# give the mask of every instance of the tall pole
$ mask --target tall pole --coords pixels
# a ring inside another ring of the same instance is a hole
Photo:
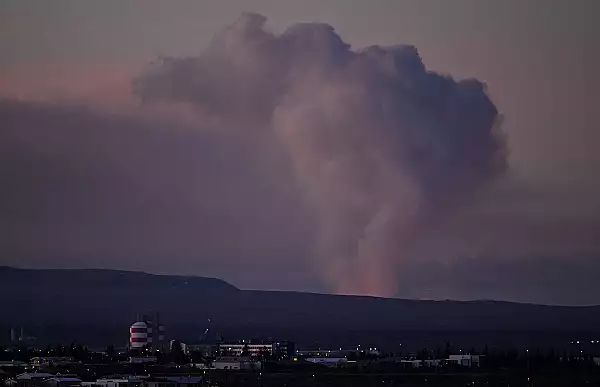
[[[528,385],[532,384],[531,383],[530,363],[529,354],[529,349],[526,349],[527,363],[527,375]]]

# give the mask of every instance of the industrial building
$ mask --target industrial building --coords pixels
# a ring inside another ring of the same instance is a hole
[[[263,343],[238,342],[236,343],[220,343],[219,346],[218,351],[221,355],[238,356],[243,355],[257,357],[263,354],[267,354],[282,358],[291,358],[295,356],[296,350],[294,342],[286,341],[281,342]]]
[[[447,360],[448,364],[456,364],[461,366],[470,367],[480,367],[480,355],[474,355],[466,354],[458,355],[449,355]]]
[[[152,339],[148,337],[148,327],[146,323],[142,321],[138,321],[131,325],[130,330],[130,348],[134,350],[137,349],[141,349],[145,347],[152,342]]]
[[[165,337],[165,329],[160,320],[159,313],[155,312],[138,315],[135,323],[130,326],[130,334],[129,345],[131,350],[139,350],[147,348],[153,351],[158,350],[165,350],[166,346]]]
[[[187,355],[193,352],[197,352],[203,357],[211,357],[217,355],[219,352],[219,346],[216,344],[204,343],[199,344],[185,344],[185,351]]]
[[[269,343],[256,344],[248,343],[221,343],[219,346],[220,353],[225,354],[231,356],[241,356],[246,351],[245,355],[252,356],[256,357],[264,353],[273,354],[273,344]]]
[[[295,357],[297,353],[296,346],[295,342],[289,341],[282,341],[280,342],[276,342],[272,344],[273,348],[273,354],[278,357],[282,359],[290,359]]]

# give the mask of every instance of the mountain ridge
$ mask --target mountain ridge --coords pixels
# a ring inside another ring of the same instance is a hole
[[[395,297],[388,297],[354,294],[338,294],[306,291],[286,290],[277,290],[247,289],[239,288],[225,280],[220,278],[197,275],[165,274],[152,273],[138,270],[132,270],[100,268],[23,268],[5,265],[0,265],[0,276],[4,276],[8,270],[13,272],[7,274],[13,274],[17,272],[24,272],[37,273],[41,272],[50,273],[62,273],[66,274],[89,273],[131,275],[155,279],[195,280],[208,281],[215,281],[238,291],[259,293],[264,292],[273,293],[296,294],[302,294],[335,297],[351,297],[357,299],[380,299],[406,301],[440,303],[440,302],[461,303],[494,304],[504,304],[527,305],[567,308],[591,308],[600,307],[600,304],[582,305],[569,305],[515,301],[496,299],[474,299],[470,300],[452,299],[419,299]]]
[[[526,332],[600,332],[600,306],[559,306],[517,303],[502,301],[451,301],[418,300],[278,291],[241,290],[220,279],[191,276],[158,275],[139,272],[104,269],[20,269],[0,266],[0,292],[11,295],[3,301],[3,309],[11,313],[0,313],[0,326],[33,326],[51,336],[56,329],[66,330],[65,337],[76,335],[82,340],[104,337],[126,339],[126,331],[138,313],[154,310],[159,311],[170,331],[178,337],[196,337],[197,333],[205,330],[207,322],[215,329],[235,337],[277,337],[295,338],[302,336],[298,341],[324,336],[339,337],[335,343],[342,342],[356,332],[362,332],[368,337],[419,331],[439,333],[449,331],[494,333],[499,331]]]

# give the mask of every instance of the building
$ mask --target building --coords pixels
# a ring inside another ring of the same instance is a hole
[[[280,342],[276,342],[272,344],[273,350],[274,355],[281,359],[288,359],[292,358],[296,356],[296,347],[294,342],[288,341],[284,341]]]
[[[131,325],[130,330],[130,349],[134,350],[138,350],[148,347],[152,342],[152,338],[148,334],[149,329],[145,321],[138,321]]]
[[[193,368],[206,370],[207,369],[211,369],[211,363],[207,361],[208,362],[195,362],[189,363],[189,366]]]
[[[135,323],[130,328],[130,336],[129,345],[131,350],[140,350],[147,347],[153,351],[157,350],[162,351],[166,350],[165,329],[160,320],[159,313],[155,312],[144,314],[138,315]]]
[[[63,366],[77,363],[74,358],[70,357],[33,357],[31,360],[31,364],[33,368],[38,369],[43,369],[56,366]]]
[[[16,360],[11,360],[7,361],[0,361],[0,369],[5,368],[24,368],[28,366],[29,366],[29,364],[25,362]]]
[[[132,364],[149,364],[156,363],[157,361],[157,357],[155,356],[132,356],[130,357],[129,358],[129,363]]]
[[[181,351],[182,352],[186,354],[188,353],[187,344],[177,340],[171,340],[169,343],[169,350],[172,352],[175,346],[179,346],[179,347]]]
[[[142,321],[145,321],[148,326],[149,331],[148,332],[151,339],[151,346],[153,350],[159,350],[163,351],[166,349],[165,328],[160,319],[160,316],[158,312],[150,312],[140,316]],[[140,321],[139,317],[137,321]]]
[[[172,381],[170,381],[163,377],[149,377],[151,378],[144,379],[144,387],[177,387],[177,383]]]
[[[234,356],[241,356],[242,354],[257,357],[264,353],[273,354],[273,344],[269,343],[258,344],[244,343],[223,343],[219,345],[219,352],[221,355]]]
[[[447,360],[448,364],[455,364],[466,367],[480,367],[480,355],[471,355],[467,354],[465,355],[449,355],[449,358]]]
[[[15,378],[7,380],[5,383],[7,386],[16,387],[41,387],[45,385],[45,381],[55,376],[49,373],[37,372],[33,372],[31,373],[23,373],[16,376]]]
[[[140,378],[143,384],[143,387],[201,387],[203,378],[201,377],[170,376],[162,376],[160,377],[148,377]],[[93,387],[97,387],[98,385],[96,382]]]
[[[411,359],[413,360],[402,359],[401,361],[400,359],[400,363],[403,367],[410,368],[419,368],[423,365],[422,364],[421,360]]]
[[[423,360],[415,359],[400,359],[399,361],[402,366],[409,368],[426,368],[439,367],[443,365],[444,359],[427,359]]]
[[[229,356],[224,357],[217,357],[212,364],[212,368],[216,369],[227,370],[262,370],[262,365],[260,362],[251,360],[251,358],[247,357]]]
[[[307,358],[312,357],[346,357],[352,354],[356,354],[356,351],[350,350],[341,350],[341,347],[339,350],[335,349],[321,349],[299,350],[295,350],[295,356]]]
[[[258,343],[244,342],[212,344],[207,343],[197,344],[182,344],[182,348],[187,355],[193,352],[199,352],[202,357],[210,357],[218,355],[227,356],[241,356],[243,355],[257,357],[263,354],[273,355],[282,359],[291,358],[296,355],[296,347],[294,342],[288,341],[280,341],[282,342],[264,343]]]
[[[25,372],[27,373],[22,373],[16,376],[17,381],[18,380],[28,380],[45,379],[49,378],[54,377],[54,375],[49,373],[39,372]]]
[[[56,387],[77,387],[81,386],[81,382],[82,382],[79,378],[73,377],[52,377],[54,378],[47,379],[45,383],[47,386]]]
[[[109,378],[102,378],[95,381],[94,385],[98,387],[142,387],[144,380],[143,378],[139,378],[134,376],[129,377]]]
[[[218,350],[218,345],[214,344],[204,343],[199,344],[187,344],[185,348],[186,350],[186,354],[190,354],[194,352],[199,353],[203,357],[212,357],[217,355],[219,351]]]
[[[443,362],[443,360],[441,359],[425,359],[427,360],[422,360],[422,366],[425,367],[438,367],[442,366]]]
[[[23,326],[20,328],[19,333],[13,326],[10,330],[10,342],[13,343],[19,342],[24,343],[30,343],[36,340],[36,337],[27,335]]]
[[[181,376],[167,376],[165,379],[169,382],[174,383],[178,387],[201,387],[202,385],[203,378],[201,377],[195,377],[187,376],[189,377]]]
[[[343,357],[309,357],[311,358],[306,358],[305,361],[315,364],[324,365],[330,367],[338,367],[345,366],[348,362],[347,358]]]

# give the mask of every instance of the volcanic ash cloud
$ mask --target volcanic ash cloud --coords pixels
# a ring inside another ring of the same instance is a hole
[[[266,136],[288,155],[293,173],[305,199],[317,215],[317,230],[314,245],[314,261],[317,268],[336,292],[388,296],[394,295],[401,263],[416,242],[426,237],[428,228],[446,218],[459,206],[468,204],[474,193],[505,170],[504,142],[497,131],[498,111],[490,100],[482,83],[472,79],[460,81],[427,70],[415,47],[404,45],[385,47],[376,46],[354,50],[336,34],[334,28],[325,24],[305,23],[293,25],[278,36],[264,28],[266,20],[262,15],[247,14],[215,36],[209,47],[198,56],[179,58],[165,58],[134,81],[134,90],[147,104],[157,101],[189,104],[210,119],[241,135]]]

